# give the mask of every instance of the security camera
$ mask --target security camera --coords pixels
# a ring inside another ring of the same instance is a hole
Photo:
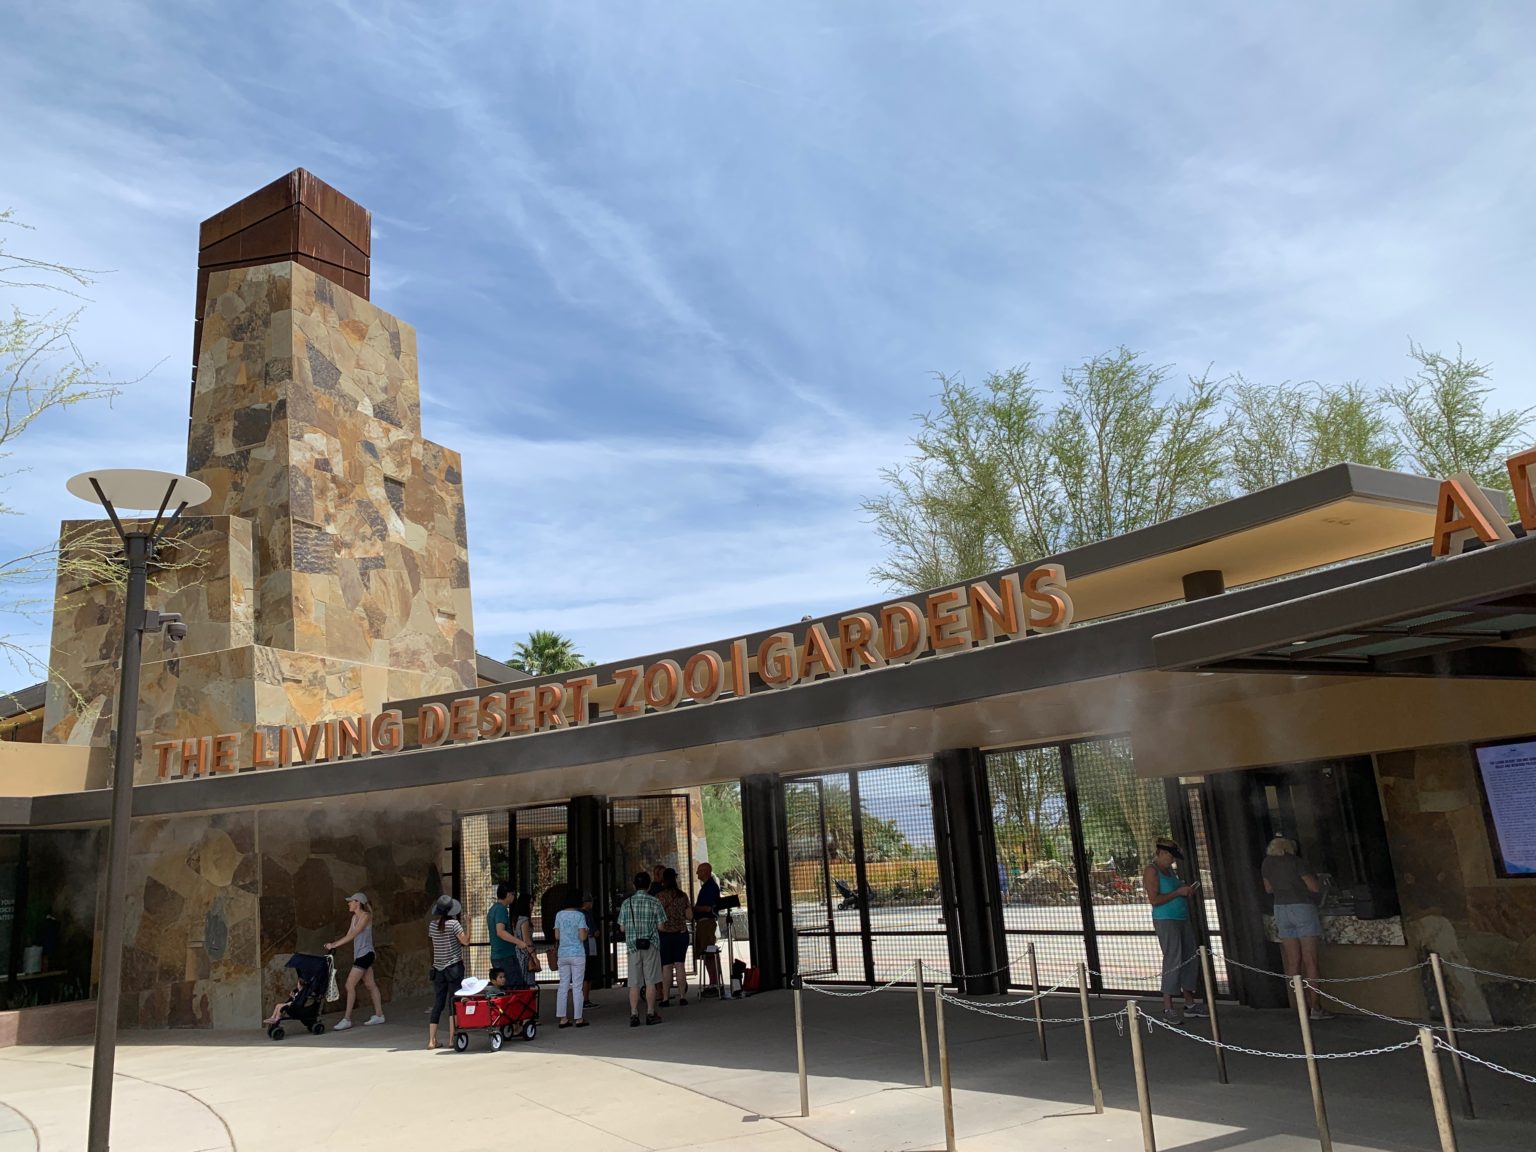
[[[147,610],[144,621],[144,630],[150,633],[163,631],[168,644],[178,643],[186,637],[188,629],[180,613],[161,613]]]

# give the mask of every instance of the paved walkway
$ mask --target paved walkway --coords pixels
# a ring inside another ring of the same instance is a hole
[[[601,993],[591,1029],[558,1031],[547,1026],[532,1044],[516,1042],[493,1054],[479,1034],[468,1054],[425,1052],[422,1007],[393,1006],[386,1026],[271,1043],[260,1033],[140,1033],[119,1051],[115,1152],[288,1152],[295,1147],[421,1148],[446,1140],[463,1149],[570,1146],[586,1151],[679,1149],[760,1152],[927,1150],[945,1147],[939,1087],[923,1089],[911,991],[893,990],[857,1000],[805,995],[812,1115],[799,1118],[790,995],[778,993],[733,1003],[703,1002],[672,1010],[662,1027],[629,1029],[620,991]],[[1140,1151],[1141,1139],[1127,1041],[1110,1022],[1097,1025],[1107,1114],[1093,1115],[1080,1026],[1059,1023],[1049,1028],[1050,1061],[1039,1061],[1032,1026],[953,1010],[948,1017],[960,1149],[968,1152],[998,1149]],[[1230,1085],[1217,1084],[1211,1049],[1159,1030],[1147,1040],[1159,1148],[1192,1152],[1301,1152],[1318,1147],[1303,1064],[1232,1054]],[[1420,1054],[1410,1051],[1326,1063],[1323,1074],[1337,1152],[1439,1152]],[[89,1049],[83,1045],[0,1050],[0,1152],[73,1152],[84,1145]],[[1536,1086],[1473,1068],[1479,1120],[1457,1122],[1461,1152],[1527,1149],[1536,1115]],[[1276,1052],[1299,1048],[1290,1015],[1230,1010],[1224,1018],[1226,1040]],[[1319,1027],[1319,1050],[1346,1051],[1392,1044],[1411,1034],[1388,1024],[1344,1019]],[[1536,1072],[1536,1032],[1466,1038],[1468,1048],[1513,1067]],[[1055,1001],[1054,1015],[1071,1014],[1074,1001]]]

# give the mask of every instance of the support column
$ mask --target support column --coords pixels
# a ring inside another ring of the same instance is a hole
[[[594,897],[594,919],[604,927],[610,923],[610,907],[614,881],[608,874],[607,802],[605,797],[577,796],[569,800],[567,817],[568,882]],[[588,957],[588,975],[595,987],[609,987],[613,981],[611,941],[605,935],[599,942],[596,955]]]
[[[1238,962],[1279,972],[1282,960],[1278,948],[1267,940],[1263,923],[1265,897],[1261,886],[1254,878],[1255,862],[1264,859],[1263,822],[1265,800],[1251,772],[1222,772],[1206,776],[1207,827],[1211,842],[1211,866],[1216,886],[1226,952]],[[1229,977],[1235,999],[1253,1008],[1285,1008],[1288,1003],[1284,981],[1250,974],[1235,966],[1229,966]]]
[[[747,916],[751,961],[759,969],[761,989],[783,988],[798,965],[793,939],[786,925],[790,912],[785,894],[789,891],[787,856],[782,843],[784,816],[779,777],[772,775],[753,775],[742,778],[740,787],[747,897]]]
[[[935,829],[945,921],[949,929],[951,957],[958,957],[957,971],[978,974],[959,980],[960,991],[968,995],[995,994],[1006,990],[1009,973],[1000,969],[1008,961],[995,840],[983,754],[970,748],[942,751],[931,766]]]

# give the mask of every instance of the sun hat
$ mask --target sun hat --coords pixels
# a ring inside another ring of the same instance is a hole
[[[477,996],[489,986],[489,981],[483,978],[475,977],[467,977],[456,992],[455,996],[463,998]]]
[[[463,909],[459,901],[445,894],[436,901],[433,911],[432,916],[456,918],[462,914]]]
[[[1182,851],[1176,841],[1168,837],[1160,837],[1156,843],[1156,850],[1165,851],[1176,861],[1182,861],[1184,858]]]

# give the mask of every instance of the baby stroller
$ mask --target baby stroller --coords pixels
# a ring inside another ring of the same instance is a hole
[[[841,880],[834,879],[834,883],[840,897],[842,898],[836,909],[838,911],[856,910],[865,907],[868,902],[867,898],[868,888],[865,888],[863,897]]]
[[[334,978],[334,960],[328,955],[323,957],[305,954],[294,954],[284,967],[294,970],[300,984],[288,1002],[280,1010],[279,1022],[268,1027],[267,1032],[270,1039],[277,1041],[284,1039],[283,1020],[291,1020],[303,1025],[314,1035],[320,1035],[326,1030],[319,1018]]]

